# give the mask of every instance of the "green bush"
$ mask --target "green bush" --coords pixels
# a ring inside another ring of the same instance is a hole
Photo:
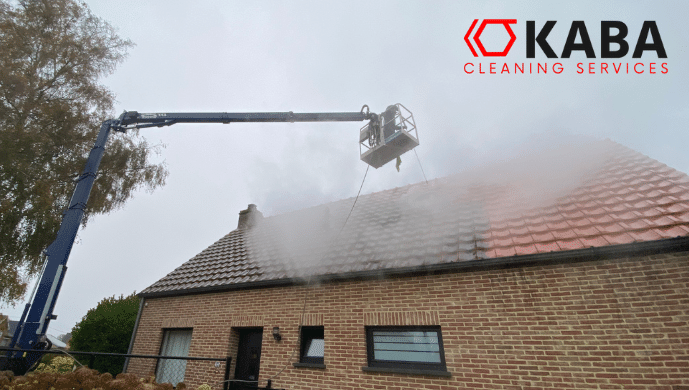
[[[139,299],[134,293],[129,296],[111,297],[103,299],[96,308],[90,309],[80,322],[72,330],[72,338],[70,342],[70,350],[77,351],[127,354],[128,349],[139,307]],[[96,356],[92,358],[87,355],[74,355],[82,365],[86,365],[101,372],[107,372],[115,376],[121,372],[125,359],[118,357]]]

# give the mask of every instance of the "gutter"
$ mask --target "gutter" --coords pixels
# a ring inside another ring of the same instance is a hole
[[[139,311],[138,312],[134,327],[128,348],[127,355],[132,355],[133,346],[135,341],[138,328],[144,305],[145,298],[142,297],[140,303]],[[122,372],[126,373],[127,371],[129,361],[130,357],[126,356]]]
[[[379,279],[389,277],[405,277],[449,273],[536,266],[586,262],[617,259],[622,258],[689,251],[689,236],[667,239],[605,246],[563,251],[505,257],[432,264],[397,268],[391,268],[335,274],[318,275],[319,282],[329,282]],[[305,285],[309,282],[305,278],[285,278],[239,283],[228,285],[203,287],[190,289],[152,292],[148,293],[143,292],[138,294],[142,298],[154,298],[230,291],[234,290],[298,285]]]

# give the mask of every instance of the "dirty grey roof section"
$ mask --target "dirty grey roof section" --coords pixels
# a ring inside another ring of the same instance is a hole
[[[190,292],[202,289],[257,285],[301,278],[352,274],[430,265],[472,262],[502,258],[517,259],[521,256],[660,240],[668,238],[689,236],[689,176],[612,141],[604,141],[594,146],[586,145],[560,164],[544,168],[532,163],[509,162],[453,176],[361,196],[349,220],[343,225],[354,202],[352,198],[280,215],[260,219],[254,228],[234,230],[154,284],[142,291],[140,295]],[[577,169],[572,169],[573,162],[585,162]]]

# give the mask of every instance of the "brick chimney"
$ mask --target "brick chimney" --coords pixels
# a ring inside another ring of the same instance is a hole
[[[249,229],[255,226],[259,220],[263,218],[263,214],[257,210],[257,206],[254,204],[249,204],[247,209],[239,212],[239,217],[237,229]]]

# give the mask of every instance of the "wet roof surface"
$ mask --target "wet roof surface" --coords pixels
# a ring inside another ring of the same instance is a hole
[[[354,202],[352,198],[263,219],[252,229],[234,230],[145,290],[141,294],[173,292],[316,275],[329,275],[545,253],[650,241],[689,235],[689,176],[612,141],[603,141],[594,148],[588,147],[580,153],[568,153],[569,158],[546,169],[524,169],[535,166],[511,162],[462,174],[361,196],[348,221],[344,222]],[[586,161],[583,166],[573,170],[571,161]]]

